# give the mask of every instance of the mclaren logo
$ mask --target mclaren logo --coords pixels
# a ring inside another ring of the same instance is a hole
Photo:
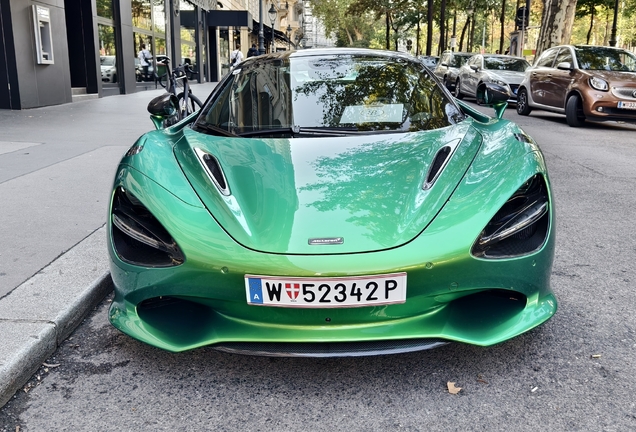
[[[308,244],[311,245],[336,245],[343,244],[344,242],[344,238],[342,237],[334,237],[330,238],[311,238],[308,240]]]

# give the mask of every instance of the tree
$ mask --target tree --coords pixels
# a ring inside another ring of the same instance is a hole
[[[540,55],[542,51],[553,46],[569,43],[574,22],[577,0],[544,0],[544,7],[542,15],[541,26],[536,49],[536,56]]]
[[[313,15],[321,20],[325,27],[326,33],[336,37],[338,46],[351,46],[368,47],[373,31],[373,20],[368,14],[360,16],[348,13],[349,8],[353,2],[352,0],[322,0],[313,3]]]

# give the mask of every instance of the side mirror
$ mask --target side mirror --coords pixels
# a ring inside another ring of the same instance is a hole
[[[447,62],[442,62],[441,65],[442,66],[448,67],[449,66]]]
[[[470,67],[474,72],[475,70],[475,72],[479,70],[479,67],[475,65],[470,65]]]
[[[557,65],[557,69],[562,70],[572,70],[573,68],[571,63],[569,62],[562,62]]]
[[[152,99],[149,103],[147,109],[151,115],[151,119],[158,130],[175,123],[178,118],[178,100],[176,96],[170,93],[166,93]]]
[[[511,96],[507,88],[497,84],[491,83],[483,83],[478,86],[476,93],[476,101],[478,105],[490,106],[494,108],[498,118],[501,118],[507,105],[507,101],[511,98]]]

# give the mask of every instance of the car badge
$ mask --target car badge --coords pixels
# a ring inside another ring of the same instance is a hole
[[[308,240],[308,244],[311,245],[336,245],[343,244],[344,242],[344,238],[342,237],[334,237],[330,238],[311,238]]]
[[[635,89],[632,93],[632,97],[636,98],[636,91]]]
[[[288,296],[291,300],[296,300],[298,297],[300,290],[300,284],[296,283],[285,283],[285,289]]]

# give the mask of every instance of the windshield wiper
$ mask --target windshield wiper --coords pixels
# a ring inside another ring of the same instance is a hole
[[[328,127],[320,128],[307,128],[295,126],[293,127],[287,127],[267,129],[261,129],[243,132],[238,134],[238,136],[245,137],[254,137],[275,135],[279,135],[296,137],[305,135],[314,136],[339,137],[350,135],[359,133],[357,128],[332,128]]]
[[[218,135],[230,137],[239,137],[239,135],[219,127],[204,123],[194,123],[193,127],[215,135]]]

